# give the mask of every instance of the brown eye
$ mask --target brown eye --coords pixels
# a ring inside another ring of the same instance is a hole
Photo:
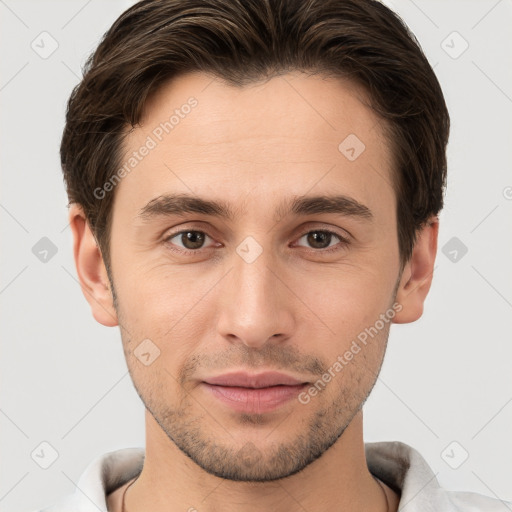
[[[312,230],[301,236],[300,240],[304,239],[310,248],[314,249],[318,249],[319,252],[329,252],[337,250],[348,244],[348,240],[335,232],[327,230]],[[338,241],[333,247],[330,243]],[[340,245],[342,247],[336,247]]]
[[[178,232],[171,235],[165,239],[166,242],[181,248],[186,251],[197,251],[203,248],[206,239],[210,237],[205,233],[200,231],[192,230],[183,230],[185,231]],[[171,241],[177,239],[173,242]]]
[[[329,246],[332,239],[332,234],[327,232],[316,231],[308,233],[306,236],[305,234],[308,243],[314,248],[321,249],[326,248]]]

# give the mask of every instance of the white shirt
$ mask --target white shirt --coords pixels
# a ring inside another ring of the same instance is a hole
[[[449,491],[441,488],[432,470],[418,451],[403,442],[381,442],[365,443],[367,464],[371,473],[400,494],[399,510],[406,512],[505,512],[512,509],[512,502],[507,502],[471,492]],[[35,512],[90,512],[107,511],[106,496],[141,472],[144,460],[145,452],[143,448],[126,448],[103,454],[89,464],[80,478],[74,493],[65,497],[55,504]]]

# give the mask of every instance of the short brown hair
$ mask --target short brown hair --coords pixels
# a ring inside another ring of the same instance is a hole
[[[148,98],[165,82],[187,71],[203,71],[217,76],[232,85],[241,86],[294,70],[346,78],[363,87],[370,99],[370,106],[379,116],[393,155],[393,185],[397,200],[397,226],[401,266],[410,259],[418,230],[442,209],[446,175],[446,151],[450,120],[440,85],[418,42],[402,20],[388,8],[376,0],[144,0],[132,6],[117,19],[85,64],[83,80],[74,89],[69,100],[61,146],[61,161],[70,203],[80,203],[100,247],[105,262],[109,270],[109,234],[114,192],[99,199],[93,191],[111,179],[120,166],[121,150],[125,134],[140,122]]]

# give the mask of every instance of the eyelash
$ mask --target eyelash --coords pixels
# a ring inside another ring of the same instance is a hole
[[[306,235],[312,233],[327,233],[336,237],[340,240],[340,243],[331,248],[323,249],[308,249],[312,252],[321,254],[337,252],[337,251],[341,250],[350,244],[350,241],[336,232],[328,229],[311,229],[306,231],[299,236],[299,240]],[[169,247],[173,251],[183,255],[196,254],[202,252],[204,248],[202,248],[195,250],[185,249],[173,247],[170,241],[172,239],[179,235],[190,232],[201,233],[213,239],[209,234],[202,230],[190,229],[185,229],[171,234],[163,240]]]

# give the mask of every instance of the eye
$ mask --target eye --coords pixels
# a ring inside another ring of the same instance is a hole
[[[303,239],[314,249],[319,249],[314,252],[333,252],[341,249],[350,244],[348,239],[333,231],[327,230],[313,230],[307,232],[300,237],[299,242]],[[331,242],[335,241],[335,238],[340,242],[331,247]]]
[[[171,249],[181,252],[199,252],[205,243],[206,239],[211,239],[207,234],[201,231],[188,229],[190,230],[185,230],[169,235],[164,241],[167,243],[171,244]],[[182,248],[179,249],[172,247],[173,245]],[[172,242],[175,238],[177,241]]]
[[[300,246],[301,239],[305,241],[315,253],[331,253],[342,249],[350,243],[348,239],[336,232],[324,229],[306,231],[299,239],[297,245]],[[205,246],[207,240],[214,241],[207,233],[199,230],[187,229],[169,235],[164,240],[171,250],[183,254],[198,254]]]

